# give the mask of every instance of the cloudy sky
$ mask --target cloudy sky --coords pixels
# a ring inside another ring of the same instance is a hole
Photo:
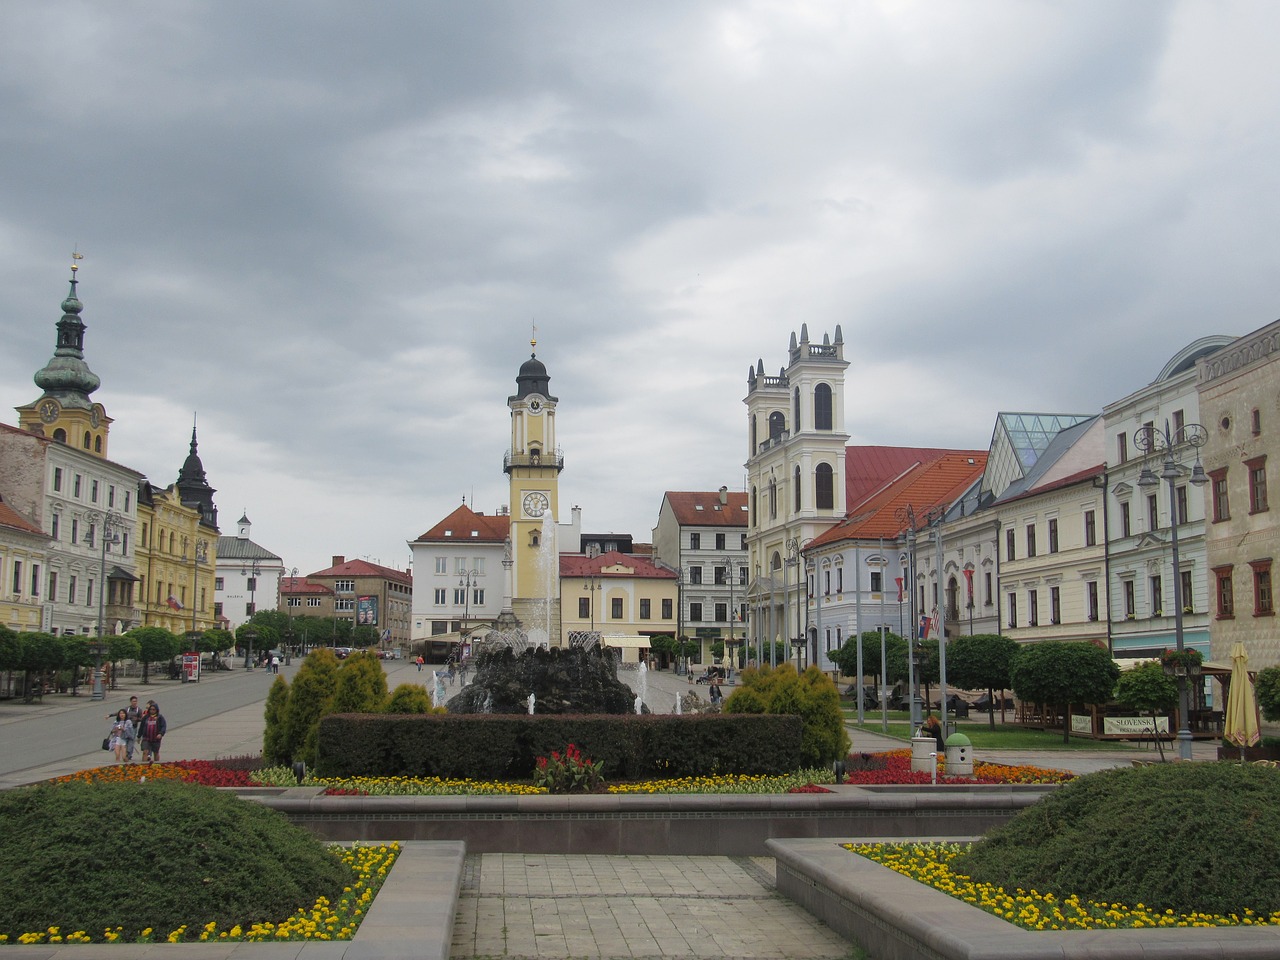
[[[44,0],[0,5],[0,397],[0,418],[39,395],[31,375],[51,357],[72,249],[79,245],[87,356],[113,424],[111,455],[163,486],[175,480],[198,414],[200,449],[227,533],[247,510],[256,540],[307,573],[339,554],[407,567],[407,543],[467,498],[487,513],[506,503],[507,406],[533,326],[560,405],[561,505],[581,504],[586,530],[649,537],[665,489],[743,488],[746,372],[759,358],[773,375],[803,322],[816,340],[841,324],[850,361],[847,418],[854,443],[986,447],[998,410],[1091,412],[1149,382],[1178,348],[1207,333],[1246,333],[1280,316],[1279,74],[1273,65],[1280,4],[1257,2],[695,2],[297,2]]]

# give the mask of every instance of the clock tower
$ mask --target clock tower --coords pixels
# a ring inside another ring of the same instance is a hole
[[[556,445],[555,428],[557,398],[550,394],[547,368],[536,358],[536,340],[532,340],[530,358],[523,363],[517,377],[517,393],[507,398],[511,416],[511,444],[503,466],[509,478],[510,504],[510,535],[512,609],[532,639],[559,643],[559,557],[555,531],[558,514],[558,476],[563,467],[563,454]]]
[[[90,395],[100,386],[100,380],[90,369],[84,358],[84,337],[86,326],[80,318],[83,306],[76,294],[79,255],[73,254],[69,295],[62,302],[63,315],[57,325],[57,341],[53,357],[33,378],[43,392],[34,402],[17,407],[20,428],[74,446],[92,454],[106,458],[110,420],[101,404],[90,399]]]

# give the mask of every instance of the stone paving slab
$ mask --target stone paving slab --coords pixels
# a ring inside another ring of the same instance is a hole
[[[790,960],[794,958],[843,958],[849,956],[849,942],[773,890],[771,858],[602,856],[587,855],[483,854],[468,856],[452,945],[452,957],[561,958],[743,958],[747,960]]]

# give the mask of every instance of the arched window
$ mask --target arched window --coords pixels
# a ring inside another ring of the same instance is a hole
[[[801,511],[802,505],[802,499],[801,494],[802,490],[801,477],[801,471],[799,465],[794,468],[793,481],[794,492],[793,497],[793,510],[797,513]]]
[[[954,622],[959,620],[959,586],[956,579],[953,575],[948,581],[946,595],[946,619]]]
[[[751,492],[750,512],[749,521],[749,525],[754,526],[758,525],[758,493],[757,488],[753,486]]]
[[[829,431],[833,429],[833,417],[832,392],[830,386],[824,383],[819,383],[814,390],[814,429]]]
[[[91,434],[88,430],[84,433],[83,444],[83,448],[87,450],[91,449]]]
[[[786,432],[785,419],[785,415],[781,412],[775,411],[769,415],[769,439],[772,441],[780,440]]]
[[[100,436],[96,437],[95,436],[94,445],[95,452],[100,454],[102,451],[102,440]]]
[[[815,472],[815,504],[818,509],[834,509],[834,477],[832,467],[826,463],[819,463]]]
[[[771,563],[771,570],[776,571],[782,568],[782,560],[779,552],[775,551],[772,556]]]
[[[801,405],[801,397],[799,388],[796,386],[793,396],[793,423],[795,432],[800,432],[802,428]]]
[[[777,483],[775,478],[770,478],[769,497],[770,519],[777,520]]]
[[[61,428],[57,428],[54,433],[53,438],[56,442],[66,443],[67,437],[65,430]]]

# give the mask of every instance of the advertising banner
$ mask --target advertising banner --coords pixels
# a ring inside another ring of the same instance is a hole
[[[198,682],[200,678],[200,656],[199,652],[187,652],[182,654],[182,666],[184,682]]]
[[[356,621],[358,625],[377,626],[379,622],[378,617],[378,596],[360,596],[357,600]]]

